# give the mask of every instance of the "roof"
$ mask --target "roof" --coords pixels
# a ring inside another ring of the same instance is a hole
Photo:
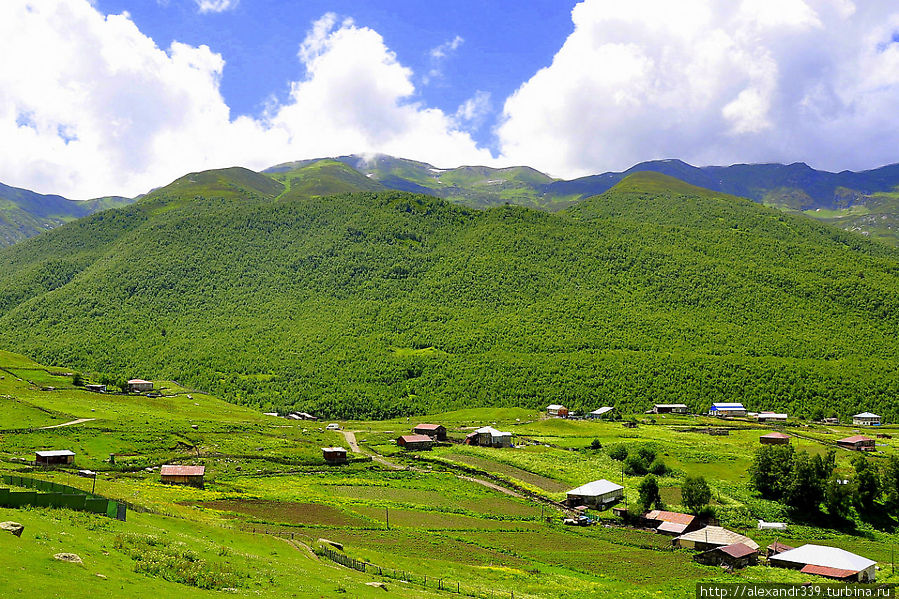
[[[322,448],[322,451],[326,453],[333,452],[341,452],[346,453],[346,449],[342,447],[324,447],[326,448]]]
[[[773,432],[761,436],[761,438],[778,439],[790,439],[790,435],[784,433],[778,432]]]
[[[127,384],[136,384],[147,383],[151,383],[151,381],[149,381],[141,379],[129,379]]]
[[[662,532],[669,533],[677,535],[683,534],[689,524],[680,524],[672,522],[664,522],[656,528],[657,531]]]
[[[767,549],[776,553],[784,552],[789,551],[794,549],[794,547],[778,542],[774,542],[767,547]]]
[[[802,573],[824,576],[830,578],[841,579],[856,575],[858,571],[835,568],[831,567],[812,565],[805,565],[801,570]]]
[[[657,408],[686,408],[689,407],[685,404],[655,404],[656,409]]]
[[[592,496],[598,496],[619,490],[623,490],[623,486],[614,483],[605,479],[600,479],[583,485],[567,492],[569,495]]]
[[[557,404],[553,404],[548,406],[547,405],[547,410],[554,410],[565,409],[565,406]]]
[[[193,466],[171,465],[163,465],[160,470],[160,474],[164,476],[168,475],[171,476],[203,476],[205,473],[205,466]]]
[[[758,550],[757,546],[755,549],[743,543],[735,543],[727,546],[716,548],[719,550],[734,558],[740,558],[755,554]]]
[[[874,561],[839,548],[812,544],[807,544],[797,548],[779,554],[775,557],[778,561],[840,569],[850,571],[859,572],[877,563]]]
[[[677,524],[688,525],[694,521],[695,516],[688,514],[659,510],[653,510],[646,514],[645,518],[652,520],[658,520]]]
[[[439,428],[446,428],[442,426],[444,425],[434,424],[419,424],[414,427],[414,429],[432,430],[436,430]]]
[[[716,526],[705,526],[707,527],[682,535],[676,539],[679,540],[720,545],[731,545],[737,543],[741,543],[758,550],[758,544],[747,537],[738,533]]]
[[[786,420],[788,417],[788,415],[784,413],[764,412],[757,414],[757,419],[779,419]]]
[[[589,413],[597,415],[601,415],[613,410],[614,408],[615,407],[611,407],[605,406],[591,412]]]
[[[712,403],[712,409],[739,409],[741,410],[745,409],[742,403],[724,403],[718,402],[720,403]]]
[[[398,438],[402,440],[407,443],[418,443],[423,442],[432,443],[433,441],[431,437],[424,435],[411,434],[409,435],[403,435]]]
[[[881,417],[878,415],[874,414],[870,412],[865,412],[854,415],[853,418],[875,418],[879,419]]]
[[[873,442],[874,440],[870,438],[866,437],[862,435],[855,435],[849,437],[837,440],[837,443],[856,443],[864,441],[869,441]]]
[[[36,455],[43,457],[54,457],[69,456],[73,456],[76,454],[69,450],[48,450],[46,451],[35,451]]]
[[[476,430],[475,433],[484,434],[489,434],[492,436],[511,436],[511,432],[506,432],[500,431],[490,426],[485,426]]]

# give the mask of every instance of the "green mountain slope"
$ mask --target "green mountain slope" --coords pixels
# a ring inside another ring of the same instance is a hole
[[[116,197],[108,197],[85,201],[74,201],[55,195],[43,195],[24,189],[7,186],[0,183],[0,247],[12,244],[80,217],[105,209],[126,205],[132,201],[126,198]]]
[[[300,197],[322,196],[359,191],[382,191],[387,189],[380,184],[341,162],[328,159],[286,164],[267,171],[272,178],[280,182],[286,187],[281,199],[288,199]]]
[[[231,400],[267,406],[293,405],[323,414],[384,416],[476,405],[541,406],[558,401],[578,410],[604,404],[643,410],[655,402],[682,401],[699,411],[715,400],[744,400],[750,409],[783,409],[807,415],[820,408],[848,413],[866,409],[899,418],[899,251],[810,220],[654,174],[636,174],[607,192],[557,214],[510,206],[475,211],[437,198],[391,191],[296,198],[253,187],[242,171],[209,172],[217,191],[180,199],[171,185],[128,208],[102,212],[0,251],[0,346],[101,373],[165,377],[214,391]],[[223,199],[220,189],[250,189]]]

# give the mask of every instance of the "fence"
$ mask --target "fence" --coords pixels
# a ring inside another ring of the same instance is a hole
[[[0,506],[16,508],[27,505],[39,507],[58,507],[99,514],[122,521],[126,520],[127,506],[123,503],[107,499],[70,486],[43,480],[12,475],[1,475],[3,483],[13,486],[34,489],[36,491],[13,491],[9,489],[0,489]]]

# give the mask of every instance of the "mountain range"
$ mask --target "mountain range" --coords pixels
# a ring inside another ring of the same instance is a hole
[[[699,412],[711,401],[743,400],[750,409],[772,409],[810,416],[824,409],[845,414],[864,409],[899,418],[899,250],[802,216],[652,172],[631,172],[611,188],[554,211],[504,204],[475,209],[461,204],[456,190],[476,188],[474,179],[507,192],[553,184],[529,169],[456,169],[417,177],[417,185],[441,186],[448,199],[386,188],[396,170],[431,167],[388,161],[360,170],[344,159],[285,164],[262,174],[238,167],[188,174],[122,208],[98,212],[0,250],[0,346],[101,376],[174,379],[248,405],[348,417],[399,416],[476,405],[540,406],[560,402],[576,410],[612,404],[630,412],[659,403],[686,403]]]
[[[649,171],[665,174],[699,187],[747,198],[785,211],[799,213],[899,246],[899,164],[866,171],[834,173],[816,170],[803,163],[789,164],[741,164],[724,167],[695,167],[679,160],[660,160],[641,163],[623,172],[611,172],[568,180],[558,180],[529,167],[494,168],[473,165],[442,170],[426,163],[383,155],[366,156],[351,155],[328,159],[314,159],[282,164],[265,170],[262,174],[290,186],[290,172],[318,164],[321,171],[317,182],[306,169],[304,185],[323,194],[345,191],[376,191],[390,189],[437,196],[466,206],[478,208],[510,204],[557,212],[587,198],[605,192],[630,174]],[[8,245],[95,211],[124,205],[137,199],[111,197],[81,202],[0,185],[0,245]]]

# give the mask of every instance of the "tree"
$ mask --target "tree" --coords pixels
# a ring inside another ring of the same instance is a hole
[[[860,510],[871,511],[874,507],[877,500],[880,494],[880,480],[877,472],[863,455],[859,454],[853,458],[852,464],[856,471],[856,490],[855,499],[856,505]]]
[[[757,450],[749,470],[750,480],[752,486],[761,493],[763,497],[770,499],[779,499],[783,496],[788,483],[792,464],[794,451],[792,445],[782,445],[778,446],[764,445]]]
[[[638,487],[639,502],[645,512],[654,506],[659,510],[663,505],[658,484],[655,476],[649,473],[641,482]]]
[[[595,451],[598,450],[602,449],[602,445],[601,443],[598,439],[594,439],[591,443],[589,447],[590,449]]]
[[[807,452],[803,451],[794,453],[787,486],[784,490],[783,501],[797,512],[804,513],[817,512],[824,495],[824,480],[821,479],[819,470]]]
[[[637,454],[633,454],[628,456],[625,462],[625,472],[631,476],[637,476],[646,474],[648,471],[647,465],[641,456]]]
[[[72,375],[72,382],[73,386],[83,386],[84,384],[83,378],[81,374],[77,372]]]
[[[882,484],[885,501],[887,505],[891,510],[895,510],[899,509],[899,458],[895,455],[891,455],[884,467],[884,474],[882,480]]]
[[[849,481],[835,474],[831,474],[826,483],[824,489],[824,504],[828,513],[831,517],[844,520],[848,518],[852,503],[852,499],[855,492],[854,485]]]
[[[628,456],[628,449],[626,445],[620,444],[612,446],[608,450],[608,454],[611,459],[618,461],[624,461]]]
[[[701,476],[687,476],[682,486],[681,490],[683,503],[692,513],[696,514],[705,506],[710,502],[712,496],[711,491],[706,480]]]

